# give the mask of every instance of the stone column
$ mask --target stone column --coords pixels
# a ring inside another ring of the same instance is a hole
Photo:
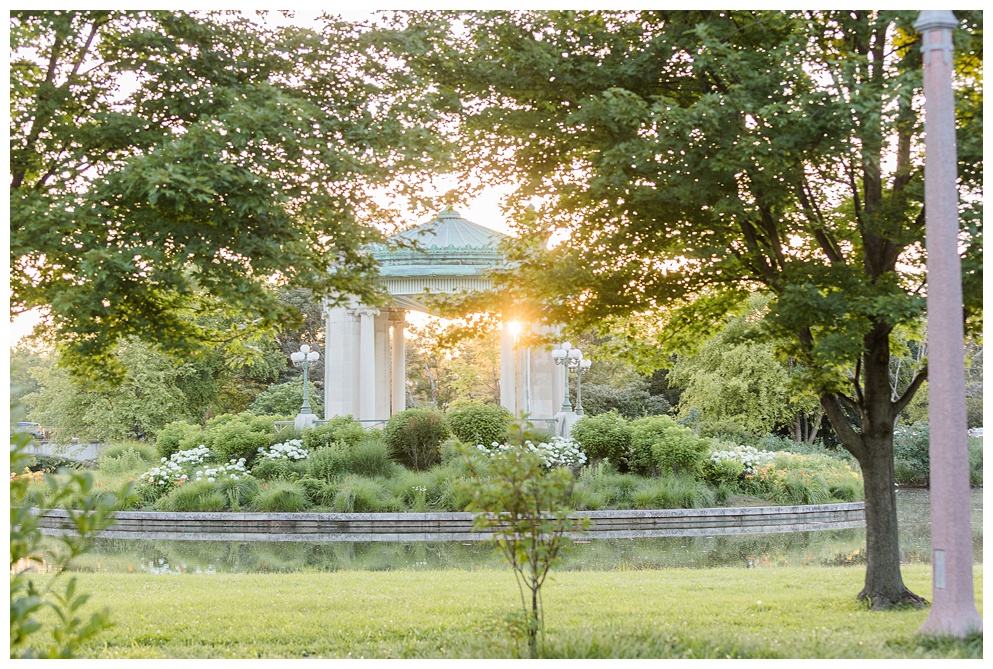
[[[518,412],[515,392],[516,378],[514,352],[514,336],[509,327],[509,323],[504,321],[501,325],[500,385],[500,393],[501,405],[508,409],[515,417]]]
[[[376,402],[375,327],[374,317],[379,312],[361,307],[358,311],[359,325],[359,365],[358,420],[375,420]]]
[[[952,31],[959,24],[950,10],[922,11],[914,27],[923,34],[926,154],[925,165],[925,206],[926,218],[929,410],[933,603],[921,633],[964,637],[972,631],[981,631],[982,625],[974,600],[973,568],[963,338],[963,302],[958,244],[958,203],[954,97],[952,87],[953,57]]]
[[[373,418],[380,420],[389,419],[391,407],[390,397],[391,393],[391,359],[389,325],[392,310],[386,310],[377,314],[374,319],[376,360],[375,386],[376,390],[375,408]]]
[[[354,310],[343,307],[326,308],[325,307],[325,340],[324,361],[325,365],[324,404],[324,418],[349,415],[358,417],[359,376],[359,318]]]
[[[393,321],[392,346],[392,415],[405,410],[406,389],[405,366],[405,311],[400,310],[398,318]]]

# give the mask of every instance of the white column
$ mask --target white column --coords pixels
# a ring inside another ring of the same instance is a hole
[[[391,397],[391,360],[389,326],[390,318],[390,311],[383,311],[374,317],[375,329],[375,347],[376,353],[375,370],[375,407],[373,419],[384,420],[390,418]]]
[[[359,341],[359,410],[358,420],[371,420],[375,418],[376,388],[375,341],[375,334],[374,311],[362,308],[359,312],[359,328],[360,332]]]
[[[516,378],[514,354],[514,336],[507,322],[501,322],[500,385],[500,391],[501,405],[508,409],[515,417],[518,413],[515,392]]]
[[[325,342],[324,359],[325,365],[324,404],[324,418],[349,415],[357,416],[360,377],[359,370],[359,318],[354,310],[342,307],[325,309]]]
[[[393,322],[392,347],[392,414],[405,410],[406,385],[405,372],[405,336],[404,332],[405,324],[404,316],[405,312],[401,310],[399,319]]]

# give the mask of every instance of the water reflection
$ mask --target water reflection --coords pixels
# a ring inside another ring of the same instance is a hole
[[[418,542],[396,543],[372,542],[237,542],[100,539],[94,551],[76,560],[76,571],[155,573],[153,574],[242,573],[313,571],[423,569],[457,569],[504,568],[502,560],[488,542]],[[757,568],[782,566],[853,565],[864,564],[865,529],[730,536],[583,540],[567,552],[561,570],[622,570],[735,566]],[[903,562],[928,562],[930,553],[929,507],[927,490],[902,490],[897,493]],[[982,563],[982,489],[972,491],[974,561]]]

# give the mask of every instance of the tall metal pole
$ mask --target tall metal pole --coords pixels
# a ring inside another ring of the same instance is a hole
[[[303,369],[303,402],[300,413],[305,414],[311,414],[312,412],[309,402],[308,381],[308,373],[311,363],[305,359],[300,365]]]
[[[967,430],[965,399],[963,303],[958,238],[958,205],[954,98],[951,84],[953,65],[952,31],[959,23],[949,10],[922,11],[914,27],[923,34],[926,154],[925,163],[925,207],[926,219],[929,413],[930,433],[930,481],[933,587],[933,603],[928,617],[920,629],[920,633],[960,637],[982,629],[982,620],[977,612],[974,597]]]

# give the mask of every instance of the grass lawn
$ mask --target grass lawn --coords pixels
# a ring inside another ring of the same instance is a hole
[[[92,603],[110,606],[115,625],[80,653],[86,658],[297,658],[308,657],[397,658],[507,658],[519,653],[506,618],[521,607],[511,571],[483,567],[478,570],[412,571],[350,571],[279,574],[187,574],[181,575],[79,574],[80,587],[93,595]],[[916,636],[928,610],[871,612],[854,600],[864,578],[864,568],[811,567],[803,568],[664,570],[553,573],[544,589],[547,631],[543,656],[567,658],[662,657],[695,658],[907,658],[982,657],[982,635],[963,642],[935,641]],[[909,589],[931,598],[929,565],[908,565],[902,570]],[[982,613],[982,565],[975,566],[977,603]]]

